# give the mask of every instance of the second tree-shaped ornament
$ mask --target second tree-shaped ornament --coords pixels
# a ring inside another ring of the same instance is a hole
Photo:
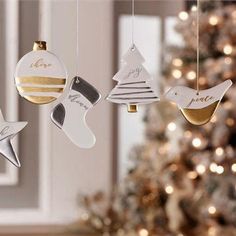
[[[159,99],[149,82],[152,78],[143,65],[145,61],[143,57],[135,45],[133,45],[127,52],[123,57],[125,64],[121,69],[121,70],[117,72],[113,78],[116,81],[118,81],[118,83],[115,87],[110,93],[107,97],[109,101],[120,104],[126,104],[128,108],[128,112],[137,112],[137,106],[140,104],[145,104],[160,100]]]

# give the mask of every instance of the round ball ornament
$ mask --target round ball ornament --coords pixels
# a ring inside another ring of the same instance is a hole
[[[67,71],[64,64],[62,62],[56,55],[51,52],[47,50],[47,46],[45,41],[35,41],[34,43],[33,50],[22,57],[18,63],[16,67],[15,76],[15,81],[17,89],[20,95],[27,100],[35,104],[47,104],[52,102],[58,98],[63,92],[66,84],[67,75]]]

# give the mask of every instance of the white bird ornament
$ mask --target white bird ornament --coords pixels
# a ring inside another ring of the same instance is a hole
[[[219,104],[227,90],[229,89],[232,84],[232,80],[226,80],[220,84],[208,89],[204,90],[198,90],[200,91],[183,86],[177,86],[169,89],[165,95],[166,98],[176,103],[181,111],[183,115],[186,119],[188,121],[194,125],[203,125],[209,122],[213,116]]]

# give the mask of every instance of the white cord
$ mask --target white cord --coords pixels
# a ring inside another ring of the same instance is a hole
[[[77,22],[76,23],[76,74],[78,77],[79,71],[79,0],[77,0],[76,13]]]
[[[39,13],[38,22],[39,20],[38,24],[38,28],[39,40],[42,40],[43,37],[42,32],[42,20],[43,16],[42,18],[43,11],[42,13],[43,9],[41,8],[43,8],[42,3],[40,0],[39,5]]]
[[[197,93],[199,93],[199,56],[200,58],[199,51],[199,46],[200,48],[199,39],[199,22],[200,6],[200,0],[197,0],[197,66],[196,71],[197,69],[196,73],[197,81],[196,80]]]
[[[134,47],[134,30],[135,16],[135,0],[131,0],[132,2],[132,32],[131,30],[132,34],[132,47]]]

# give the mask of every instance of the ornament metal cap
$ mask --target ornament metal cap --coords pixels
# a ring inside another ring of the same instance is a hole
[[[40,50],[47,50],[47,45],[46,41],[35,41],[33,46],[33,50],[35,51]]]
[[[138,111],[138,106],[133,104],[128,104],[127,109],[129,113],[134,113]]]

